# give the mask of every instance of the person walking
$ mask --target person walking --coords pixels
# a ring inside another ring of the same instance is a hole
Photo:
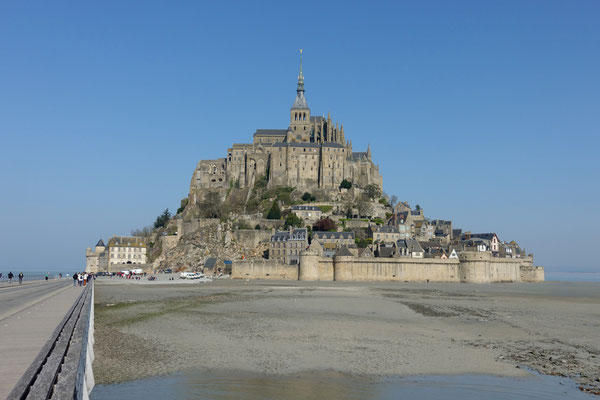
[[[12,280],[14,276],[12,272],[9,272],[8,275],[9,284],[13,283],[12,282]]]
[[[22,272],[20,272],[18,276],[19,282],[19,284],[22,284],[23,278],[24,276]]]
[[[78,275],[79,274],[75,273],[73,275],[73,285],[74,287],[77,286],[78,279]]]
[[[78,285],[81,286],[82,286],[83,282],[83,276],[80,272],[78,275]]]
[[[48,281],[49,277],[49,273],[46,273],[45,276],[45,280]]]

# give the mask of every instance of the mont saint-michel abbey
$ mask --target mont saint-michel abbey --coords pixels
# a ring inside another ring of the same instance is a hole
[[[316,188],[337,190],[344,179],[361,188],[372,183],[382,188],[382,179],[377,166],[372,161],[370,147],[364,152],[353,152],[351,140],[346,140],[343,126],[333,122],[330,116],[312,116],[305,96],[304,81],[301,57],[295,101],[290,110],[289,126],[285,129],[257,129],[250,144],[234,144],[227,152],[227,157],[214,160],[203,160],[198,163],[192,178],[190,188],[190,201],[193,205],[202,198],[202,193],[207,189],[216,189],[229,188],[231,184],[241,188],[253,186],[256,180],[265,175],[269,186],[286,186],[295,187],[300,190]]]

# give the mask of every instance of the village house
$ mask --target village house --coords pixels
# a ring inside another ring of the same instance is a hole
[[[414,236],[417,240],[422,241],[428,241],[435,237],[434,232],[434,227],[425,220],[421,221],[416,221],[414,227],[415,227]]]
[[[319,243],[323,249],[325,257],[333,257],[341,247],[355,247],[355,235],[353,231],[345,232],[314,231],[312,234],[312,241],[315,241]]]
[[[372,239],[374,243],[394,243],[400,239],[400,235],[399,231],[396,227],[387,225],[383,226],[372,225],[369,229],[369,234]]]
[[[306,223],[311,225],[317,221],[322,218],[322,212],[320,208],[316,206],[304,205],[299,205],[295,206],[292,206],[291,211],[293,213],[297,216],[305,221]]]
[[[110,264],[146,264],[146,245],[142,237],[126,237],[114,236],[109,239],[107,248],[109,261]]]
[[[400,239],[395,244],[395,253],[396,257],[424,258],[424,250],[416,239]]]
[[[280,231],[275,233],[270,239],[269,254],[269,259],[273,259],[285,264],[297,264],[299,259],[300,252],[308,247],[308,238],[307,229],[305,228],[295,229],[291,228],[287,231]]]

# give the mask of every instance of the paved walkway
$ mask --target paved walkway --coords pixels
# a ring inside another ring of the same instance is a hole
[[[73,287],[71,280],[64,279],[60,281],[26,284],[9,287],[2,285],[0,289],[0,298],[2,305],[0,313],[0,399],[5,398],[35,358],[81,292],[82,287]]]

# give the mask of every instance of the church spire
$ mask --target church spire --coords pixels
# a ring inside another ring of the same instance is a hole
[[[304,92],[304,79],[302,67],[302,49],[300,49],[300,63],[298,79],[297,92],[299,94],[301,93],[299,92]]]
[[[297,91],[297,95],[293,105],[291,109],[308,109],[307,102],[304,96],[305,89],[304,88],[304,79],[302,67],[302,49],[300,49],[300,65],[298,78]]]

